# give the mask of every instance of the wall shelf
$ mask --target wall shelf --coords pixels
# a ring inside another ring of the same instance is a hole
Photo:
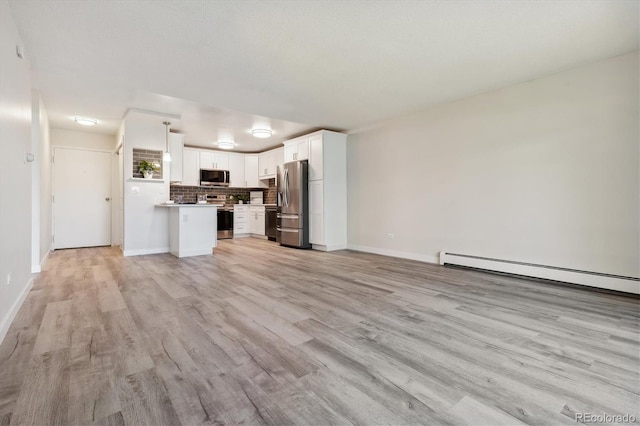
[[[163,179],[159,179],[151,178],[153,179],[137,178],[132,178],[134,177],[130,178],[129,177],[128,181],[143,182],[147,182],[151,183],[152,182],[159,183],[163,183],[166,181]]]

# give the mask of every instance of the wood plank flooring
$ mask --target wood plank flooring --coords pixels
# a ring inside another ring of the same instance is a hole
[[[179,260],[169,254],[123,258],[118,249],[102,248],[55,251],[47,262],[0,348],[0,425],[114,424],[147,425],[250,424],[301,425],[341,424],[470,424],[475,425],[528,424],[534,425],[573,424],[576,413],[631,415],[640,420],[640,299],[550,283],[514,278],[348,251],[328,253],[287,249],[261,239],[222,240],[214,255]]]

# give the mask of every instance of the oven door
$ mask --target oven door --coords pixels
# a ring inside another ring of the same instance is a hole
[[[233,211],[221,210],[219,208],[217,215],[217,239],[229,239],[233,238],[233,221],[234,215]]]

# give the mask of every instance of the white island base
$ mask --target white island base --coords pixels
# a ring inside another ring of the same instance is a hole
[[[169,207],[169,231],[170,253],[178,258],[205,255],[213,255],[213,250],[217,245],[217,209],[222,204],[163,204],[158,207]]]

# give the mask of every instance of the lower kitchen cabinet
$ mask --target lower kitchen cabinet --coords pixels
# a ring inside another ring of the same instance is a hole
[[[248,237],[251,233],[250,226],[250,214],[248,205],[238,205],[240,204],[234,206],[234,238]]]
[[[324,185],[322,180],[317,180],[309,182],[309,204],[310,226],[310,232],[309,239],[311,244],[321,245],[325,245],[324,226],[324,206],[323,195],[324,197],[323,189]]]
[[[250,233],[254,236],[266,237],[265,226],[265,206],[250,206],[249,215],[249,225]]]
[[[310,227],[310,242],[314,249],[329,251],[345,249],[347,245],[346,237],[347,233],[347,222],[346,205],[347,201],[346,190],[346,185],[333,185],[325,179],[309,182],[309,205]]]

